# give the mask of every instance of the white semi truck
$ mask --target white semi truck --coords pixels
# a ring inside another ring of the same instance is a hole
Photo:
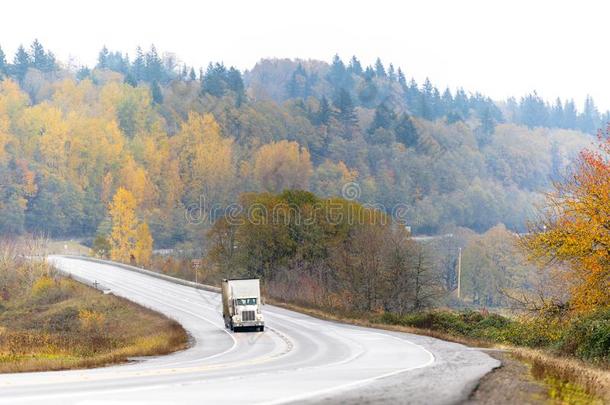
[[[225,327],[233,331],[241,329],[251,329],[260,331],[264,331],[264,320],[261,309],[262,305],[261,299],[259,279],[222,279],[221,288],[223,308],[223,315]]]

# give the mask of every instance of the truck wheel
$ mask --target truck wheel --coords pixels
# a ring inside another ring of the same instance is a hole
[[[264,330],[264,326],[260,326],[259,329],[260,332],[263,332]]]
[[[234,326],[232,321],[230,321],[230,325],[229,326],[231,331],[234,331]]]

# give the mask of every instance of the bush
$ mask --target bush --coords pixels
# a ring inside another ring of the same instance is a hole
[[[606,308],[595,312],[591,314],[579,317],[572,321],[563,334],[557,346],[558,349],[561,353],[576,356],[582,359],[597,363],[610,363],[610,308]]]
[[[54,332],[65,332],[74,331],[78,330],[80,324],[79,317],[79,310],[74,307],[66,307],[60,311],[49,316],[47,323],[47,330]]]

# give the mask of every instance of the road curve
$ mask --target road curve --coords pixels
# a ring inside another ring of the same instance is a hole
[[[0,404],[203,404],[224,404],[253,403],[274,404],[294,402],[325,403],[349,402],[386,403],[455,403],[465,399],[480,377],[498,365],[497,361],[483,353],[464,346],[427,337],[346,325],[322,320],[268,305],[263,308],[267,329],[262,333],[232,333],[224,329],[219,295],[151,277],[109,264],[57,256],[50,258],[55,266],[80,278],[100,283],[115,294],[162,313],[180,322],[192,337],[192,345],[189,349],[170,355],[152,358],[127,364],[96,369],[0,375]]]

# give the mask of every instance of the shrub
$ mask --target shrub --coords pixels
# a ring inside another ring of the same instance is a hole
[[[79,312],[78,308],[72,307],[66,307],[60,311],[49,316],[47,323],[47,329],[52,332],[61,332],[76,331],[80,325]]]
[[[582,359],[597,363],[610,363],[610,308],[606,308],[595,312],[591,314],[582,316],[573,320],[563,334],[557,346],[559,351],[564,354],[574,355]]]
[[[40,304],[52,304],[61,301],[67,297],[67,295],[61,287],[61,285],[50,277],[45,275],[38,278],[34,283],[31,290],[31,294],[35,301]]]
[[[31,292],[33,296],[38,297],[43,296],[47,294],[57,286],[53,279],[47,276],[42,276],[35,281],[32,287]]]

